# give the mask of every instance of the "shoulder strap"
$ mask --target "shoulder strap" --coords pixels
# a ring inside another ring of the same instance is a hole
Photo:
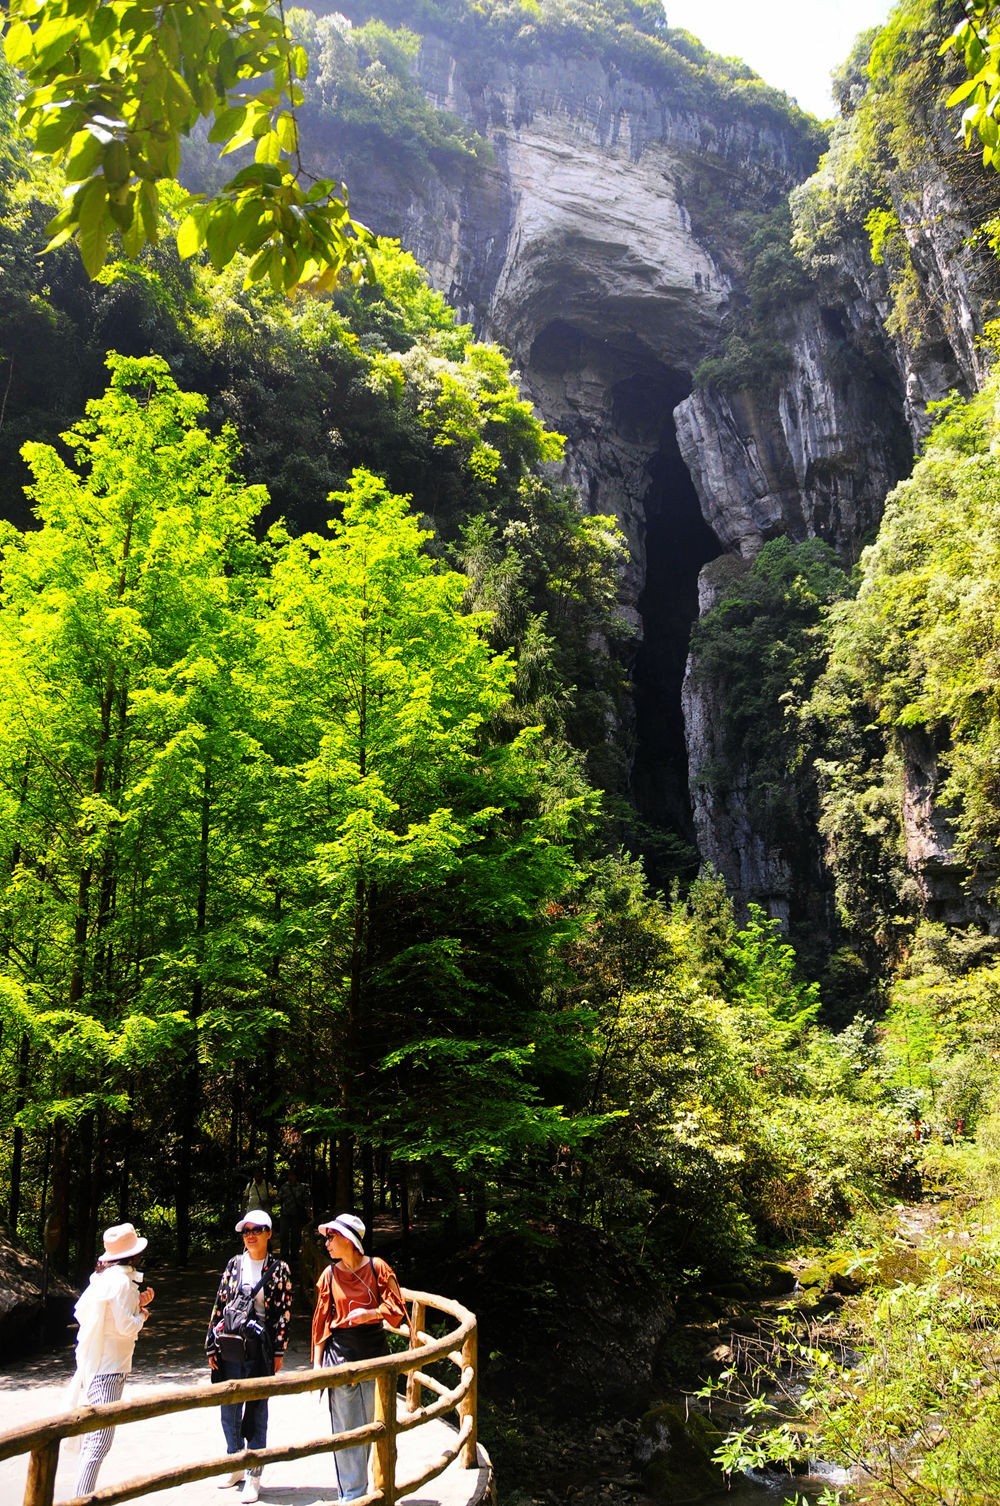
[[[256,1284],[252,1287],[247,1295],[252,1298],[259,1292],[264,1285],[265,1279],[268,1272],[268,1265],[271,1257],[267,1257],[262,1268],[261,1274]],[[238,1278],[238,1291],[242,1294],[242,1283]],[[240,1278],[241,1272],[237,1270],[237,1277]]]

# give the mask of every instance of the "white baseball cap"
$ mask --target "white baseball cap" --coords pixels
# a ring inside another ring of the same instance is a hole
[[[272,1220],[268,1213],[258,1208],[247,1212],[235,1227],[236,1232],[242,1232],[247,1225],[254,1226],[259,1226],[272,1230]]]

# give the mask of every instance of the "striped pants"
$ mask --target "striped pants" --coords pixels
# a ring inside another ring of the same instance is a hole
[[[84,1435],[81,1450],[79,1471],[74,1492],[74,1496],[86,1496],[94,1491],[100,1467],[111,1447],[115,1429],[109,1428]],[[87,1401],[91,1404],[111,1403],[121,1399],[126,1377],[122,1372],[95,1375],[88,1386]]]

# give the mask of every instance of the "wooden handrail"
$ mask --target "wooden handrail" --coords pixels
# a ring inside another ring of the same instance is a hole
[[[61,1440],[88,1432],[188,1410],[280,1396],[326,1390],[370,1379],[376,1382],[376,1419],[364,1427],[287,1447],[244,1451],[132,1479],[84,1497],[67,1501],[61,1506],[106,1506],[238,1468],[251,1468],[372,1442],[374,1446],[374,1489],[355,1506],[395,1506],[396,1499],[433,1479],[460,1455],[463,1468],[477,1467],[476,1426],[476,1318],[456,1301],[403,1287],[403,1298],[411,1304],[410,1325],[401,1329],[411,1340],[406,1351],[320,1370],[284,1373],[271,1377],[185,1387],[156,1398],[92,1405],[0,1434],[0,1460],[24,1453],[30,1454],[23,1506],[53,1506],[55,1478]],[[456,1408],[460,1417],[455,1449],[447,1449],[419,1479],[397,1483],[396,1432],[407,1431]],[[423,1329],[428,1308],[457,1320],[458,1327],[434,1340]],[[433,1361],[448,1361],[459,1370],[459,1381],[452,1390],[422,1372]],[[406,1414],[397,1423],[396,1408],[399,1376],[406,1374]],[[439,1396],[427,1407],[420,1406],[420,1391],[425,1385]]]

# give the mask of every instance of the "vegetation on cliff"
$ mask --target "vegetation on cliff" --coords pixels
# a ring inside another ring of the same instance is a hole
[[[911,478],[890,495],[877,541],[861,557],[858,594],[831,614],[830,660],[812,708],[824,725],[828,756],[821,766],[825,830],[845,918],[878,935],[884,948],[893,896],[876,892],[893,873],[896,908],[919,899],[900,874],[901,812],[898,769],[919,749],[928,785],[910,799],[924,802],[924,837],[932,853],[985,908],[996,900],[998,713],[996,702],[996,594],[1000,581],[996,552],[998,514],[995,459],[997,382],[995,378],[970,402],[947,401]],[[867,845],[840,839],[854,825],[848,811],[885,809],[884,790],[895,785],[894,819],[886,817]]]
[[[362,0],[339,8],[354,21],[377,19],[449,40],[466,60],[475,58],[481,71],[506,58],[522,64],[553,49],[563,52],[568,47],[595,54],[617,74],[624,70],[645,84],[665,91],[675,109],[692,109],[772,125],[798,140],[804,158],[821,148],[825,137],[820,125],[740,61],[715,56],[686,31],[669,28],[660,0],[494,0],[473,4],[468,0]]]

